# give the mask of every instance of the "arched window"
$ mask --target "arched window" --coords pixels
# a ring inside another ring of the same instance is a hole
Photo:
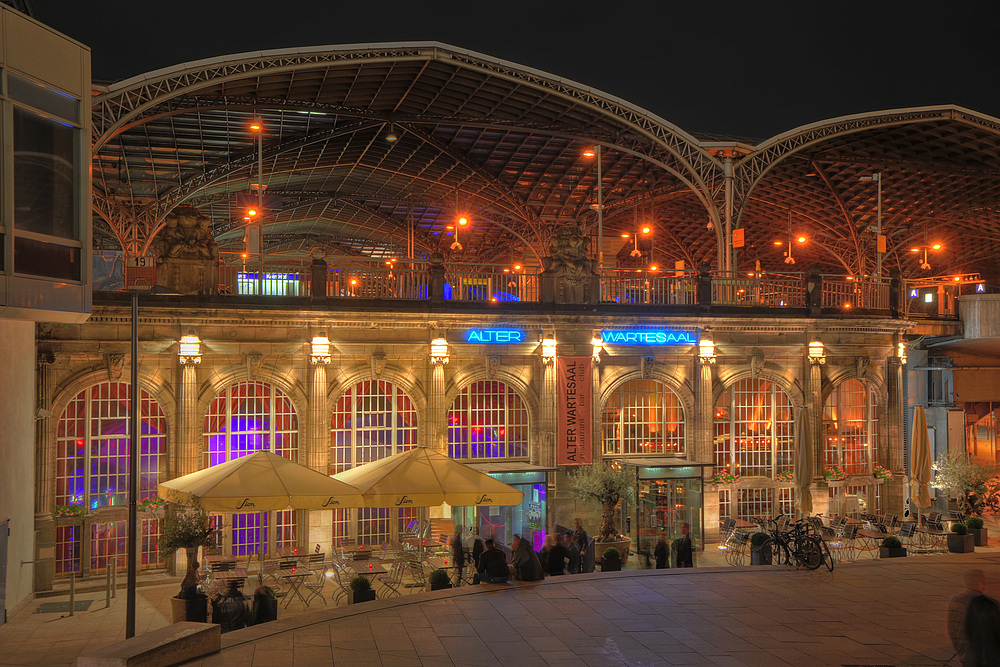
[[[333,411],[331,432],[332,442],[331,472],[336,473],[410,449],[418,444],[417,413],[411,398],[399,387],[388,381],[362,381],[345,391],[339,398]],[[334,540],[350,537],[363,544],[380,544],[392,539],[410,521],[416,518],[415,510],[400,509],[395,534],[391,527],[392,515],[387,508],[362,508],[357,510],[353,534],[351,530],[351,510],[334,510]]]
[[[298,420],[290,398],[278,388],[261,381],[250,381],[236,384],[222,391],[213,401],[205,418],[203,434],[204,463],[207,467],[244,456],[260,450],[266,450],[294,461],[298,460]],[[223,536],[223,546],[228,550],[230,544],[235,555],[255,554],[261,537],[265,545],[270,544],[267,524],[260,526],[261,515],[257,513],[231,514],[231,534]],[[274,543],[277,548],[295,546],[297,527],[295,510],[275,511],[275,526]],[[262,527],[265,533],[258,533]]]
[[[602,412],[603,450],[604,455],[618,455],[683,454],[685,450],[684,429],[684,412],[678,396],[662,382],[651,379],[639,379],[626,382],[618,387],[606,400]]]
[[[741,476],[773,476],[777,473],[793,471],[794,423],[791,401],[785,392],[769,381],[757,378],[748,378],[734,383],[723,392],[716,406],[714,450],[716,468],[727,468],[732,472]]]
[[[867,474],[871,472],[871,466],[877,459],[877,397],[870,384],[857,379],[849,379],[838,384],[829,395],[825,403],[823,417],[824,455],[825,465],[839,465],[849,474]]]
[[[449,454],[452,458],[464,460],[506,458],[527,458],[529,452],[528,421],[528,412],[523,400],[512,388],[499,381],[478,381],[467,386],[455,399],[448,413],[448,432]]]
[[[131,388],[128,383],[104,382],[80,392],[60,415],[56,439],[55,505],[81,505],[91,510],[112,506],[126,505],[128,492]],[[140,500],[155,496],[166,456],[166,420],[158,403],[143,389],[140,394],[139,478],[138,483]],[[89,546],[91,570],[102,569],[115,557],[124,562],[124,538],[110,536],[125,535],[125,521],[94,523]],[[62,526],[57,529],[57,572],[80,571],[82,530],[76,526]],[[151,565],[157,562],[159,524],[157,520],[142,520],[142,565]]]
[[[417,445],[417,413],[412,401],[402,389],[388,381],[362,381],[345,391],[338,400],[333,412],[331,432],[333,452],[330,472],[335,473],[403,451]]]

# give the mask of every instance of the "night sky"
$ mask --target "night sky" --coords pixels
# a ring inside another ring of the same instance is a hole
[[[952,103],[1000,117],[1000,3],[958,0],[869,2],[814,0],[794,2],[612,2],[536,0],[532,2],[410,2],[286,0],[277,2],[215,0],[160,2],[146,0],[33,0],[36,18],[92,48],[94,79],[111,82],[162,67],[213,56],[283,47],[410,41],[439,41],[538,69],[617,95],[689,131],[747,138],[764,138],[807,123],[846,114],[900,107]]]

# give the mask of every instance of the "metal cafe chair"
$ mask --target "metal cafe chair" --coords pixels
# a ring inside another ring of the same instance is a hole
[[[315,577],[314,579],[307,579],[302,583],[308,592],[305,598],[305,604],[308,607],[312,599],[319,597],[325,605],[328,604],[324,595],[324,590],[327,579],[327,565],[320,560],[319,566],[312,570]]]
[[[335,605],[339,604],[341,598],[347,599],[350,594],[350,590],[348,585],[349,577],[346,563],[340,560],[334,560],[330,565],[330,571],[332,575],[333,583],[336,588],[332,596]]]
[[[381,597],[401,596],[400,588],[402,587],[402,577],[404,569],[406,565],[402,559],[396,559],[393,563],[388,574],[384,577],[380,578],[378,582],[383,593]]]

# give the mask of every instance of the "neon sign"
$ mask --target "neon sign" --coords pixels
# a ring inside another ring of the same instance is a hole
[[[524,341],[525,332],[517,329],[495,328],[490,328],[486,329],[471,329],[466,332],[465,340],[469,343],[488,344],[503,344],[520,343]]]
[[[697,343],[694,332],[673,330],[604,330],[601,333],[602,341],[606,344],[645,345],[674,345],[693,344]]]

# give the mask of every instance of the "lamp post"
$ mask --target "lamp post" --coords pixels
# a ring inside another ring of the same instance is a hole
[[[138,464],[138,440],[141,427],[139,420],[140,389],[138,382],[138,292],[131,291],[131,337],[130,346],[131,362],[130,375],[129,450],[128,515],[127,548],[126,634],[126,639],[135,637],[136,613],[136,605],[138,526],[137,514],[139,465]]]
[[[603,184],[602,161],[602,147],[598,144],[584,152],[584,156],[589,157],[595,157],[597,162],[597,185],[598,203],[597,222],[598,244],[598,268],[599,272],[603,272]]]
[[[876,253],[876,276],[880,279],[882,275],[882,256],[885,251],[885,242],[882,235],[882,199],[881,172],[876,172],[868,176],[860,176],[859,181],[868,182],[874,181],[877,185],[877,200]]]
[[[262,119],[258,117],[253,120],[250,125],[250,130],[257,135],[258,171],[258,181],[257,185],[258,197],[258,214],[260,254],[259,261],[258,290],[258,295],[263,296],[264,278],[264,244],[263,201],[263,189],[262,168],[263,162],[262,149],[263,123]]]

